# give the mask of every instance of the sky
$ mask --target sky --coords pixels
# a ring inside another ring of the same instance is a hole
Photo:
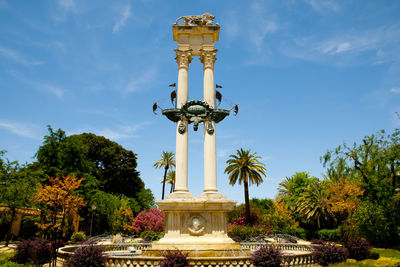
[[[169,84],[177,82],[178,75],[174,49],[178,46],[172,39],[172,25],[179,16],[211,13],[221,27],[219,40],[215,45],[218,50],[214,73],[215,82],[223,86],[221,108],[229,109],[235,104],[239,105],[238,116],[230,116],[216,126],[218,190],[231,199],[244,203],[243,186],[229,186],[225,172],[226,160],[240,148],[249,149],[259,155],[267,170],[264,182],[259,186],[250,186],[250,197],[273,198],[282,179],[300,171],[305,171],[321,179],[326,171],[319,160],[321,156],[344,142],[351,144],[382,129],[390,133],[400,125],[400,81],[400,1],[319,0],[209,1],[117,0],[113,1],[65,0],[0,0],[0,150],[7,150],[6,157],[21,163],[34,161],[35,154],[47,133],[47,124],[54,129],[62,128],[69,135],[89,132],[104,136],[137,154],[139,172],[147,188],[151,189],[156,199],[161,199],[163,169],[152,168],[163,151],[175,151],[175,125],[159,113],[153,115],[152,104],[157,101],[162,108],[171,108]],[[189,191],[196,196],[203,191],[203,126],[196,133],[190,126],[189,139]],[[196,56],[190,65],[189,76],[189,99],[203,99],[203,67]]]

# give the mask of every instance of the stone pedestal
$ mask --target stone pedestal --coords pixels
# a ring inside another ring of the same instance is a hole
[[[151,249],[143,251],[144,255],[154,256],[161,255],[167,250],[173,250],[178,249],[182,251],[187,251],[191,256],[204,257],[202,256],[213,257],[227,256],[234,250],[240,251],[240,245],[227,236],[227,213],[234,208],[236,201],[229,200],[220,193],[214,193],[212,194],[203,194],[197,197],[176,198],[174,194],[170,195],[167,199],[155,202],[165,213],[165,234],[163,238],[157,242],[153,244]]]

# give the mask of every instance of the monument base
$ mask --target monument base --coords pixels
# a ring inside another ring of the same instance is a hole
[[[184,252],[188,252],[190,256],[201,257],[219,257],[243,254],[239,244],[232,240],[227,234],[227,213],[235,207],[236,201],[229,200],[217,191],[203,193],[198,197],[193,197],[190,193],[184,192],[174,192],[164,200],[155,202],[165,214],[165,234],[163,238],[153,244],[151,249],[146,249],[142,254],[150,256],[160,256],[168,250],[174,250],[178,249]]]

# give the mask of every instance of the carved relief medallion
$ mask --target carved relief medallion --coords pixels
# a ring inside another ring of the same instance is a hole
[[[191,217],[189,221],[189,225],[188,230],[191,235],[202,235],[205,229],[205,223],[203,218],[199,215],[195,215]]]

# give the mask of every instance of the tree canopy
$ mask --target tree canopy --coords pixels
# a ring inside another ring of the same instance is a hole
[[[49,125],[49,135],[44,137],[43,145],[39,149],[36,155],[40,166],[49,177],[61,177],[62,175],[73,174],[79,177],[84,177],[83,190],[96,189],[115,194],[123,194],[129,197],[137,197],[138,193],[144,190],[144,184],[140,177],[139,173],[136,169],[137,165],[137,155],[131,151],[125,149],[118,144],[102,136],[97,136],[90,133],[85,133],[77,135],[66,136],[64,131],[60,129],[54,131]]]

